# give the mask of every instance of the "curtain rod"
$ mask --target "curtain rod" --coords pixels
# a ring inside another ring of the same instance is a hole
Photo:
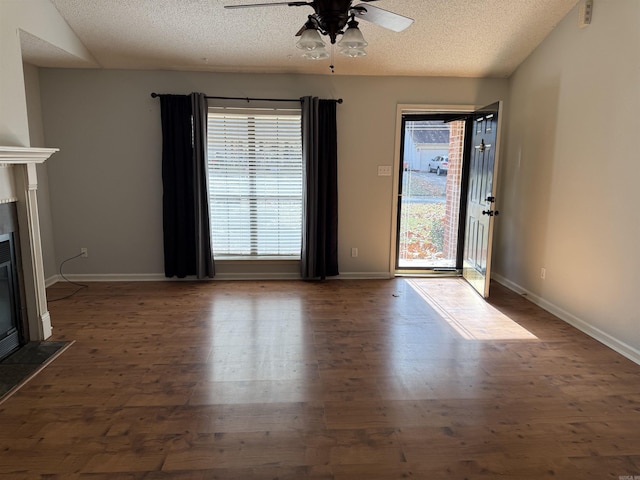
[[[212,96],[206,96],[207,99],[212,99],[235,100],[243,100],[247,102],[254,101],[259,101],[282,102],[298,102],[302,99],[282,99],[262,98],[240,97],[234,97]],[[154,92],[150,94],[153,99],[161,95]],[[339,104],[343,104],[343,98],[333,100]]]

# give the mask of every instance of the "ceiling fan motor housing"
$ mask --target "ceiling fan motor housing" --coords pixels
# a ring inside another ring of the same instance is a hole
[[[349,20],[352,0],[316,0],[312,2],[312,6],[316,14],[316,18],[320,29],[330,37],[332,45],[336,42],[337,35],[343,33],[343,30]]]

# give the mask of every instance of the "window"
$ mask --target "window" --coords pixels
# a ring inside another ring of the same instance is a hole
[[[278,109],[250,110],[210,108],[208,116],[208,172],[211,231],[214,256],[218,258],[240,258],[257,259],[269,257],[299,259],[301,246],[302,204],[302,165],[301,118],[299,109],[287,110]]]

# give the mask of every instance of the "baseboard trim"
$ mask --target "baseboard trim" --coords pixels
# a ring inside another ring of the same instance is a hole
[[[165,277],[161,272],[154,274],[64,274],[67,279],[74,282],[127,282],[162,281],[192,281],[197,280],[193,277],[189,277],[184,279],[170,278]],[[274,280],[300,280],[300,275],[293,273],[264,273],[252,275],[244,273],[240,274],[228,273],[223,274],[218,274],[209,281]],[[385,279],[394,278],[387,272],[347,272],[335,277],[329,277],[328,280]],[[61,276],[55,275],[46,280],[46,286],[49,287],[56,283],[64,280]]]
[[[164,274],[65,274],[65,278],[73,282],[124,282],[163,281],[170,280],[165,277]],[[56,280],[58,282],[63,282],[66,280],[59,275]]]
[[[607,346],[632,361],[640,365],[640,350],[633,347],[605,332],[539,296],[533,293],[516,283],[498,274],[492,273],[491,279],[520,295],[562,320]]]

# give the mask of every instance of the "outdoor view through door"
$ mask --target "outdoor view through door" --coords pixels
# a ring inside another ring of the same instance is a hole
[[[460,204],[465,131],[465,119],[453,120],[452,115],[407,115],[403,116],[401,163],[401,171],[399,176],[398,223],[396,266],[397,270],[455,270],[458,262],[458,238],[460,218]]]

